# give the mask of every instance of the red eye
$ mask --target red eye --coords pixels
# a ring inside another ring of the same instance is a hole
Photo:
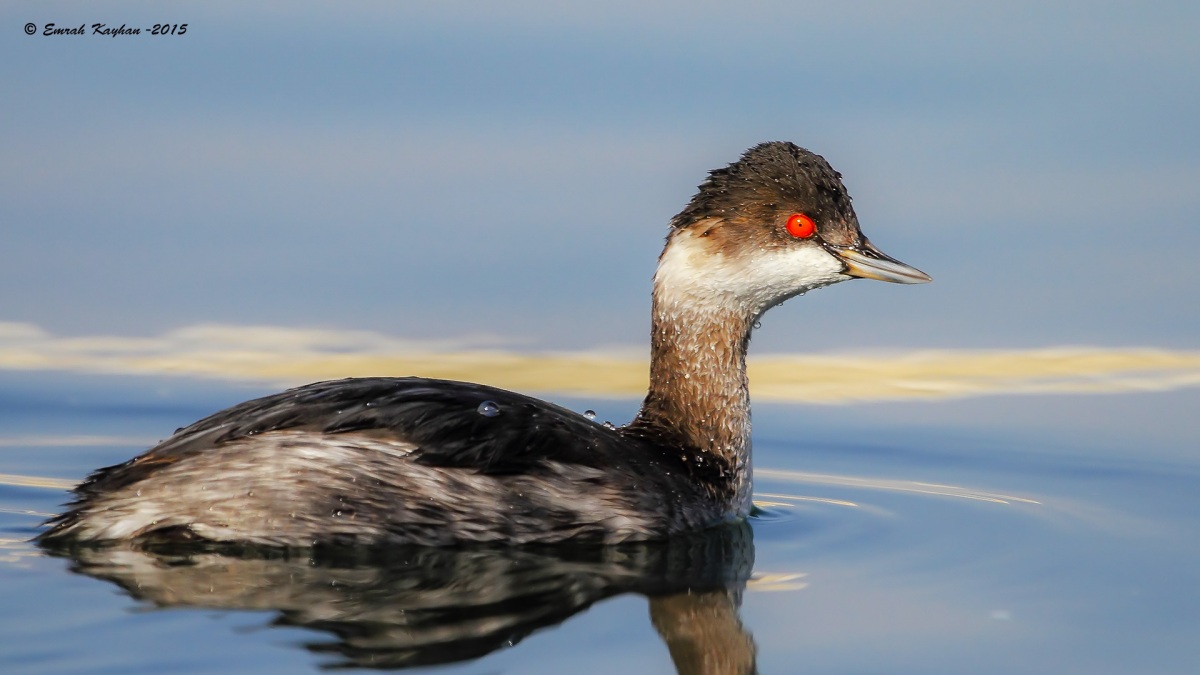
[[[808,238],[814,235],[816,231],[816,225],[814,220],[805,214],[799,213],[795,213],[789,217],[785,226],[788,233],[792,236],[798,238]]]

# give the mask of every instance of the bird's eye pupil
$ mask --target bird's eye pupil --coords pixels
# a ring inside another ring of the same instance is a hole
[[[814,235],[816,231],[816,225],[814,220],[805,214],[801,213],[795,213],[790,216],[786,223],[786,229],[789,234],[796,238],[808,238]]]

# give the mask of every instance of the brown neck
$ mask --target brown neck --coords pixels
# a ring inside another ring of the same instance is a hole
[[[679,446],[701,462],[718,468],[718,474],[740,510],[748,511],[750,504],[750,406],[745,362],[752,320],[742,308],[714,305],[711,298],[691,297],[687,294],[669,293],[656,286],[653,297],[653,320],[649,390],[640,412],[627,429],[632,433],[660,438],[663,442]]]

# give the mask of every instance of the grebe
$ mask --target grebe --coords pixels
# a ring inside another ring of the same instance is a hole
[[[187,541],[275,546],[409,544],[446,545],[462,542],[550,543],[576,539],[609,543],[660,538],[744,518],[751,510],[750,409],[745,360],[752,327],[766,310],[803,292],[856,277],[911,284],[931,281],[927,275],[881,253],[863,236],[841,177],[822,157],[785,141],[751,147],[735,164],[712,171],[688,205],[673,220],[653,279],[650,383],[640,411],[628,426],[613,429],[545,401],[483,385],[419,378],[367,378],[320,382],[240,404],[193,423],[131,461],[94,472],[74,490],[74,500],[40,537],[42,543],[133,540],[143,543]]]

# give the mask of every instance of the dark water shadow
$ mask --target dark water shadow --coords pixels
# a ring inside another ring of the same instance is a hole
[[[602,599],[631,592],[649,598],[651,619],[681,674],[755,673],[756,647],[737,614],[753,565],[754,551],[751,528],[743,523],[661,542],[612,546],[427,548],[411,547],[369,550],[155,549],[120,547],[47,548],[49,554],[71,559],[71,571],[116,584],[132,597],[160,608],[183,607],[277,612],[270,626],[306,628],[328,634],[330,639],[305,641],[301,646],[327,658],[322,668],[396,669],[468,661],[513,645],[539,629],[555,626]]]

